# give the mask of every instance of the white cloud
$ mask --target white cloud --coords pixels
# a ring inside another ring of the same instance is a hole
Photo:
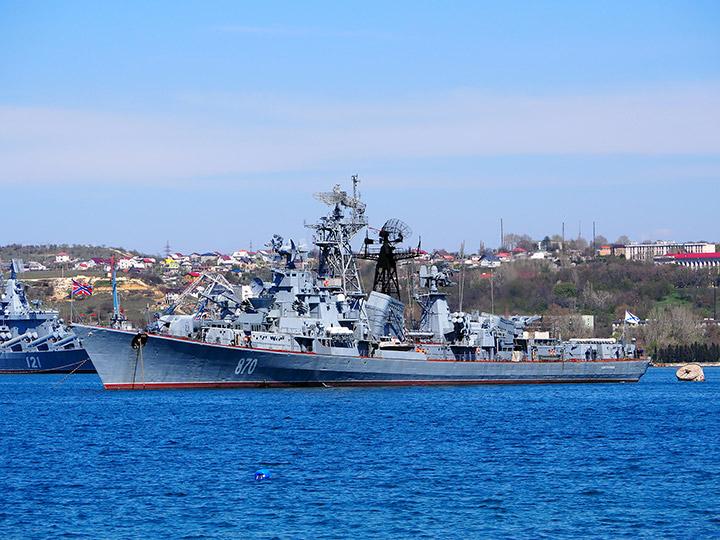
[[[714,86],[674,91],[608,96],[550,97],[494,96],[466,90],[409,98],[403,101],[376,103],[325,102],[253,95],[225,95],[193,96],[184,101],[182,115],[131,115],[112,112],[0,106],[0,182],[123,181],[162,183],[179,179],[323,169],[341,163],[380,160],[386,163],[408,159],[445,159],[500,155],[532,154],[549,155],[578,154],[608,155],[621,154],[720,154],[720,141],[715,132],[720,120],[720,94]]]

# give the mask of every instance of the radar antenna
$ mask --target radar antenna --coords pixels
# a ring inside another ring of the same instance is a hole
[[[273,262],[278,262],[285,261],[285,269],[296,269],[295,263],[299,260],[300,262],[305,263],[307,254],[307,246],[303,244],[299,246],[290,238],[286,244],[282,236],[275,234],[271,240],[266,246],[271,248],[272,252],[274,253]]]
[[[453,286],[456,284],[450,280],[452,273],[449,269],[439,270],[436,266],[432,266],[429,270],[426,266],[422,266],[419,273],[420,283],[420,287],[425,287],[433,294],[439,293],[439,286],[446,287]]]
[[[330,206],[334,206],[341,205],[354,210],[354,215],[363,214],[366,207],[365,203],[361,202],[357,190],[357,186],[359,182],[358,175],[352,175],[353,189],[353,197],[349,196],[347,192],[341,190],[339,183],[335,185],[332,192],[317,192],[313,194],[314,198]]]

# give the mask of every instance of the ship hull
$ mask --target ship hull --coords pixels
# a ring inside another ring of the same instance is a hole
[[[56,373],[69,373],[74,371],[78,373],[94,373],[95,369],[85,350],[76,348],[44,351],[6,351],[0,352],[0,374]]]
[[[74,324],[73,329],[88,352],[106,389],[197,388],[230,388],[253,387],[474,384],[586,383],[593,382],[637,382],[650,365],[648,359],[557,362],[436,361],[424,359],[395,359],[293,352],[211,344],[179,338],[150,334],[144,347],[133,350],[131,344],[136,332]]]

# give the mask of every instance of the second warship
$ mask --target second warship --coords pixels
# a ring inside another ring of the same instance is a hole
[[[94,367],[75,334],[67,329],[56,310],[47,310],[39,309],[39,301],[34,308],[27,297],[23,285],[18,276],[24,269],[23,261],[19,259],[11,260],[11,275],[9,279],[0,278],[0,373],[46,373],[95,372]]]

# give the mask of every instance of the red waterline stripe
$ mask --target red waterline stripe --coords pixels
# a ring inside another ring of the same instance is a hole
[[[465,360],[428,358],[427,361],[434,362],[446,362],[469,363],[489,363],[510,364],[532,364],[532,365],[553,363],[621,363],[626,362],[649,361],[649,359],[643,358],[634,359],[630,358],[626,359],[617,359],[613,358],[590,360],[579,359],[557,360],[522,360],[518,361],[486,359],[472,360]]]
[[[107,390],[176,389],[265,388],[312,387],[341,387],[374,386],[401,386],[476,385],[511,384],[517,385],[522,384],[562,384],[585,383],[622,383],[637,382],[637,379],[539,379],[519,380],[514,379],[510,380],[454,380],[432,381],[421,380],[417,381],[369,381],[307,382],[300,383],[284,382],[214,382],[192,383],[141,383],[121,383],[104,385]]]

